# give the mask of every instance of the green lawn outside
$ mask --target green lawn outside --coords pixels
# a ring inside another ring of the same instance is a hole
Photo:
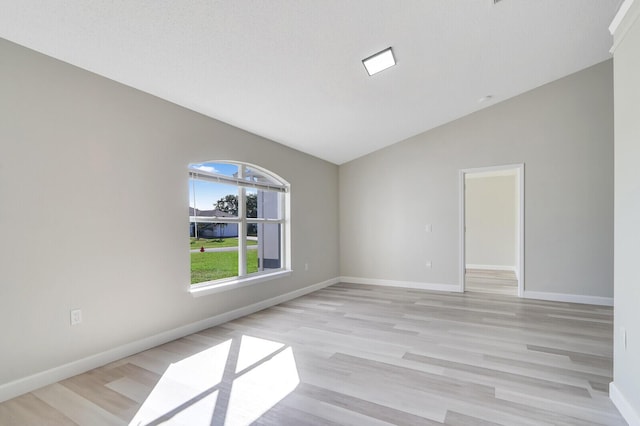
[[[238,275],[238,251],[230,251],[228,252],[199,252],[191,253],[191,284],[199,283],[207,281],[233,277]],[[257,250],[247,250],[247,273],[257,272],[258,268],[258,263]],[[227,246],[213,246],[216,247],[229,247]]]
[[[190,249],[198,249],[202,247],[207,248],[234,247],[238,247],[238,238],[207,239],[204,238],[196,239],[192,237],[190,239]],[[256,245],[258,241],[252,240],[247,240],[247,245]]]

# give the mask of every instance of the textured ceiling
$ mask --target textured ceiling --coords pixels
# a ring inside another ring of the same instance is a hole
[[[6,39],[337,164],[348,161],[610,58],[612,39],[607,29],[619,6],[621,0],[504,0],[494,5],[493,0],[271,0],[267,1],[213,0],[170,1],[147,0],[0,0],[0,36]],[[370,78],[360,60],[391,45],[399,64]],[[479,103],[478,98],[493,95],[491,100]]]

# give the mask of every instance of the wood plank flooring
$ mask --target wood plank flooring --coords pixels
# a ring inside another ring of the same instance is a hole
[[[518,282],[514,272],[512,271],[490,270],[470,269],[466,269],[465,276],[465,291],[490,293],[517,296],[517,290]]]
[[[606,393],[612,376],[612,308],[531,300],[486,293],[453,294],[342,283],[229,323],[194,334],[0,404],[0,425],[206,425],[592,425],[626,425]]]

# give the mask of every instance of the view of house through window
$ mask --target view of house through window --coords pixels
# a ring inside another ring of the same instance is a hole
[[[284,199],[287,189],[286,185],[267,172],[247,164],[226,162],[206,162],[189,165],[189,213],[190,217],[191,283],[195,284],[241,277],[282,269],[284,262],[283,256],[284,226]]]

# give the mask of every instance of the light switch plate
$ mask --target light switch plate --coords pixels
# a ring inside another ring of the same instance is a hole
[[[82,323],[82,311],[79,309],[75,309],[70,311],[70,317],[71,325],[77,325],[81,323]]]

